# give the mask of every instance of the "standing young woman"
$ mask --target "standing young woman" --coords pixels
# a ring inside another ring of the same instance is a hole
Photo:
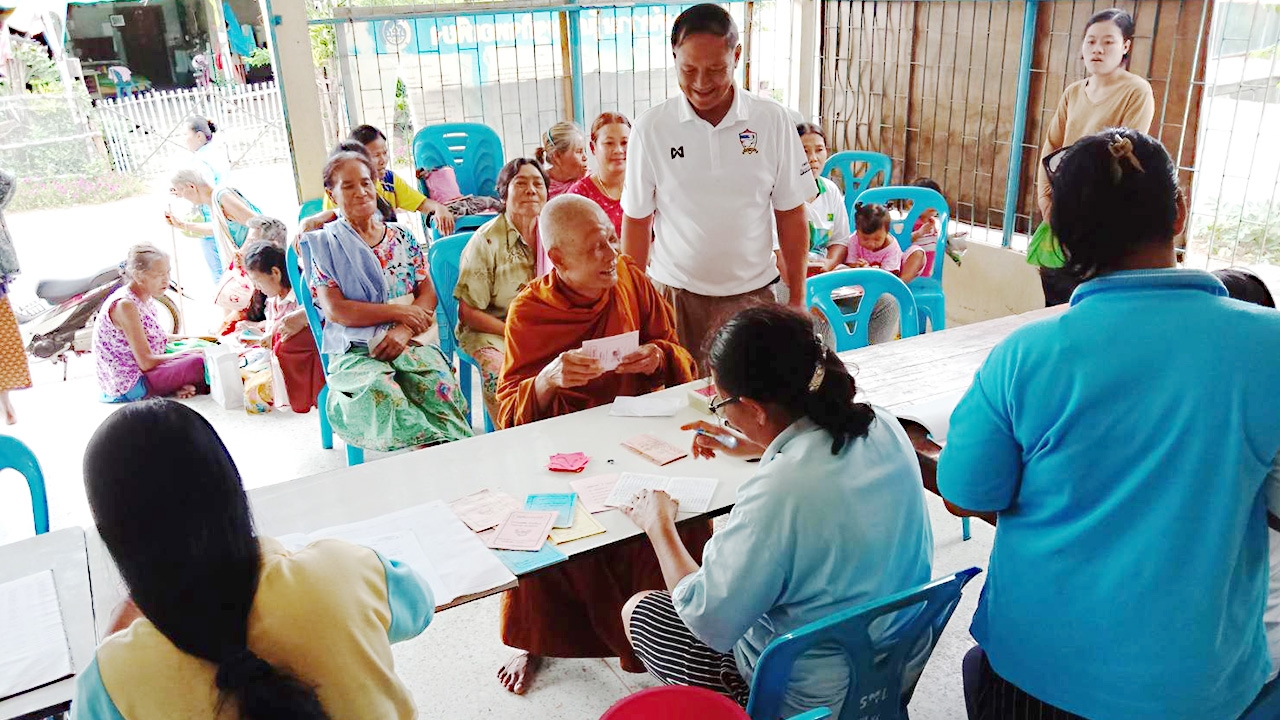
[[[625,116],[618,113],[606,112],[597,117],[591,126],[590,149],[597,162],[598,172],[588,174],[572,185],[568,192],[586,197],[600,205],[614,226],[616,232],[621,234],[622,216],[621,197],[626,170],[627,148],[632,122]]]
[[[81,720],[208,718],[217,720],[415,718],[413,696],[395,674],[390,644],[419,635],[433,618],[434,602],[430,587],[413,570],[370,549],[335,540],[322,540],[292,553],[272,538],[257,536],[238,470],[212,426],[196,412],[173,401],[152,400],[117,411],[103,423],[86,446],[83,471],[86,493],[97,529],[131,596],[117,610],[106,638],[78,679],[73,714]]]
[[[1129,59],[1135,32],[1134,18],[1128,12],[1114,8],[1095,13],[1085,26],[1082,55],[1090,76],[1067,86],[1049,123],[1041,161],[1056,151],[1072,145],[1081,138],[1109,128],[1130,128],[1147,134],[1154,116],[1155,104],[1152,89],[1146,80],[1128,71]],[[1065,304],[1081,280],[1063,267],[1061,254],[1047,227],[1041,227],[1028,250],[1028,263],[1039,265],[1046,306]],[[1053,199],[1048,176],[1042,166],[1038,172],[1037,201],[1045,226],[1049,221]]]

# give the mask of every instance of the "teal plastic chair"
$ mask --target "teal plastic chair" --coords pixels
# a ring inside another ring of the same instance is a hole
[[[945,263],[946,240],[950,218],[949,207],[944,197],[932,189],[912,186],[891,186],[865,190],[860,197],[860,202],[882,204],[898,200],[908,200],[913,204],[903,221],[890,222],[890,232],[904,251],[912,244],[911,235],[915,223],[926,209],[936,210],[941,222],[932,274],[914,279],[908,286],[917,303],[920,314],[920,332],[926,332],[930,325],[934,331],[945,329],[945,297],[942,287],[942,274]]]
[[[832,328],[836,338],[836,352],[844,352],[867,346],[869,342],[869,323],[873,307],[881,296],[887,294],[895,298],[899,304],[901,334],[904,339],[918,334],[919,325],[915,300],[905,284],[891,273],[877,268],[858,268],[828,272],[808,278],[805,283],[808,307],[820,311]],[[831,296],[835,290],[848,287],[860,287],[864,291],[856,309],[851,313],[837,305]]]
[[[306,314],[309,328],[315,340],[317,348],[323,348],[322,335],[323,321],[312,299],[309,283],[304,276],[296,244],[291,244],[286,250],[286,262],[290,283],[295,290],[295,295]],[[322,449],[333,449],[333,431],[327,415],[327,399],[329,390],[327,383],[319,392],[317,399],[317,407],[319,411]],[[346,449],[348,465],[353,467],[364,462],[364,450],[348,443]],[[327,376],[329,361],[328,355],[320,353],[322,367]],[[308,256],[305,260],[308,268],[310,263]]]
[[[14,469],[21,473],[26,479],[30,493],[35,534],[43,534],[49,532],[49,513],[46,489],[42,471],[37,459],[26,445],[12,436],[0,435],[0,469]]]
[[[907,707],[919,676],[908,676],[908,668],[916,652],[927,645],[926,657],[931,653],[960,600],[962,590],[981,570],[975,567],[901,593],[839,612],[774,639],[760,656],[753,679],[747,713],[754,720],[772,720],[779,717],[794,664],[802,654],[818,646],[840,647],[850,665],[852,677],[840,715],[841,720],[876,717],[880,720],[907,720]],[[872,641],[869,628],[883,616],[917,606],[916,615],[889,636]]]
[[[1242,716],[1240,720],[1274,720],[1280,717],[1280,678],[1276,678],[1264,686],[1258,696]]]
[[[843,184],[841,188],[849,217],[852,221],[855,203],[859,201],[861,193],[870,188],[872,184],[887,185],[891,182],[892,168],[892,158],[881,153],[866,151],[843,151],[830,156],[822,168],[822,176],[835,181],[832,177],[833,171],[838,172]],[[863,172],[854,172],[857,165],[864,165]]]
[[[497,198],[496,182],[499,172],[504,163],[501,140],[495,131],[481,123],[446,123],[424,127],[415,134],[411,145],[415,169],[430,170],[445,166],[452,166],[462,195],[485,195]],[[493,214],[458,216],[455,223],[455,233],[476,229],[492,218]],[[419,179],[420,192],[428,194],[425,180]]]
[[[306,200],[300,207],[298,217],[299,222],[311,216],[320,212],[323,208],[323,199],[321,198]]]
[[[474,409],[471,392],[473,371],[478,371],[478,364],[458,347],[455,333],[458,325],[458,302],[453,293],[459,277],[461,256],[472,236],[473,231],[464,231],[442,238],[433,243],[428,250],[428,263],[432,281],[437,295],[437,322],[439,329],[440,347],[446,358],[452,363],[455,350],[459,361],[459,387],[467,399],[472,413]],[[484,411],[484,423],[486,432],[494,432],[494,425],[486,407]],[[468,420],[474,423],[473,417]]]

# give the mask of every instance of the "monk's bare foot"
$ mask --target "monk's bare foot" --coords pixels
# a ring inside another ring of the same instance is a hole
[[[0,407],[3,411],[6,425],[14,425],[17,421],[16,412],[9,397],[8,391],[0,394]]]
[[[512,657],[498,672],[498,678],[507,690],[517,695],[522,695],[531,687],[533,680],[543,664],[543,657],[521,652]]]
[[[197,393],[194,385],[183,385],[174,395],[179,399],[189,399],[194,397]]]

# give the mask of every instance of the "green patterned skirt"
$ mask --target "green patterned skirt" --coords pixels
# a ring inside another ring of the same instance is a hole
[[[388,451],[417,446],[438,444],[473,436],[468,419],[467,399],[463,397],[451,367],[437,346],[410,346],[400,356],[389,362],[372,359],[364,346],[353,346],[348,352],[332,357],[329,362],[327,413],[334,432],[347,443],[369,450]]]

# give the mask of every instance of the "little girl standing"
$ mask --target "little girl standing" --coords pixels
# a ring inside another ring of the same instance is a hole
[[[263,340],[279,364],[285,387],[282,392],[275,393],[276,405],[281,405],[279,398],[286,397],[293,412],[306,413],[316,404],[317,397],[325,382],[319,354],[304,311],[293,294],[287,270],[285,250],[269,242],[259,242],[250,246],[244,253],[244,265],[248,276],[256,288],[267,296],[265,311],[267,327]]]

